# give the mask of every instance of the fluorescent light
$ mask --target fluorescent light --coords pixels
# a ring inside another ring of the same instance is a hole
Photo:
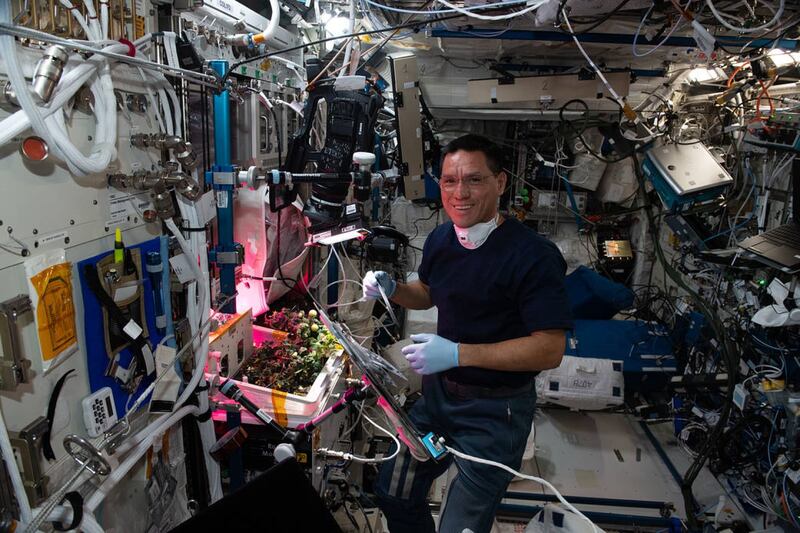
[[[370,233],[359,224],[352,224],[345,226],[310,235],[310,243],[315,244],[330,245],[353,239],[363,239]]]
[[[690,71],[687,76],[687,81],[691,84],[713,83],[722,81],[727,79],[728,76],[719,68],[708,68],[698,67]]]
[[[794,52],[790,52],[786,50],[776,48],[768,52],[768,56],[770,60],[776,68],[791,67],[800,63],[800,53]]]
[[[510,114],[532,116],[554,117],[565,116],[583,116],[587,111],[573,110],[564,110],[561,114],[559,110],[520,109],[480,109],[460,108],[456,111],[468,113],[487,115],[505,115]]]

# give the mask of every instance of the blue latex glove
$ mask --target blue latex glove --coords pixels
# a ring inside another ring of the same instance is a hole
[[[434,334],[414,334],[409,337],[415,343],[404,347],[401,351],[409,362],[411,367],[419,374],[426,375],[443,371],[459,365],[458,344]]]
[[[377,299],[381,298],[379,286],[383,289],[386,294],[387,298],[391,298],[396,290],[397,284],[395,280],[386,272],[382,271],[368,271],[364,277],[362,282],[363,286],[363,295],[364,299]]]

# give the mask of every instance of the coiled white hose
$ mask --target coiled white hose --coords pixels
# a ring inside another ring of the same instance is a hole
[[[53,117],[52,113],[62,113],[58,101],[63,105],[78,89],[80,85],[74,86],[74,91],[65,98],[51,102],[49,106],[41,108],[33,101],[22,71],[16,45],[12,35],[0,35],[0,52],[6,61],[9,79],[17,94],[18,101],[34,132],[46,142],[55,157],[64,161],[74,175],[85,175],[103,171],[116,156],[115,142],[116,138],[116,100],[114,96],[108,63],[106,58],[95,63],[99,75],[92,80],[90,87],[95,98],[95,113],[97,117],[97,127],[94,146],[89,156],[85,156],[70,140],[63,119]],[[10,3],[0,1],[0,22],[11,23]],[[11,124],[20,125],[16,114],[9,118],[14,120]],[[91,77],[91,71],[80,70]],[[57,90],[57,97],[63,90],[60,86]],[[49,109],[49,112],[42,113],[43,109]],[[66,81],[73,82],[74,78]]]

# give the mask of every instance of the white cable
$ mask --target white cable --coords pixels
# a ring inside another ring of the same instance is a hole
[[[202,273],[197,263],[197,258],[193,254],[194,252],[189,244],[172,218],[168,218],[164,222],[167,228],[176,239],[182,251],[185,255],[190,268],[197,284],[201,284],[203,281]]]
[[[89,40],[98,41],[103,39],[101,25],[96,12],[94,8],[94,4],[93,0],[83,0],[86,12],[87,12],[87,19],[91,33],[87,36]]]
[[[76,20],[83,30],[87,38],[89,38],[90,32],[86,19],[83,15],[73,3],[69,0],[60,0],[60,2],[65,8],[69,10],[75,20]]]
[[[632,54],[636,57],[645,57],[651,54],[660,48],[664,44],[665,44],[676,30],[683,24],[684,20],[682,16],[679,16],[676,22],[662,41],[649,50],[641,54],[637,52],[637,44],[641,30],[656,4],[652,4],[644,15],[639,24],[635,33],[632,45]],[[687,7],[691,0],[687,3]]]
[[[167,101],[167,95],[165,90],[162,86],[157,89],[159,96],[159,101],[161,108],[161,114],[164,118],[165,132],[171,136],[175,134],[175,125],[177,121],[174,116],[170,111],[170,107]]]
[[[730,24],[721,14],[716,8],[712,0],[706,0],[706,3],[714,16],[722,25],[731,30],[741,33],[752,33],[759,32],[768,28],[780,20],[780,18],[783,13],[785,5],[785,0],[779,0],[779,6],[772,19],[766,23],[756,27],[737,27]],[[770,7],[769,4],[764,3],[765,6]]]
[[[574,32],[565,9],[562,7],[562,15],[567,26],[569,32],[579,50],[592,68],[600,78],[603,83],[608,89],[615,101],[619,104],[621,108],[625,108],[625,103],[605,77],[602,72],[586,52]]]
[[[71,70],[65,72],[48,107],[41,108],[42,112],[48,115],[60,110],[73,96],[94,74],[100,63],[104,61],[101,56],[95,55]],[[30,126],[30,120],[24,110],[20,110],[0,122],[0,145],[5,144],[21,133]],[[105,50],[117,50],[128,49],[125,45],[117,44],[106,48]]]
[[[555,487],[549,482],[541,478],[521,473],[501,463],[469,455],[459,451],[447,445],[446,449],[455,456],[463,459],[500,468],[518,477],[536,482],[550,490],[565,507],[589,523],[595,533],[600,533],[601,530],[588,518],[565,499]]]
[[[99,0],[101,13],[100,16],[100,20],[102,35],[102,39],[107,39],[109,34],[109,17],[108,0]]]
[[[218,82],[215,76],[175,67],[136,57],[132,57],[124,53],[112,52],[106,49],[98,47],[84,41],[78,41],[65,39],[40,31],[15,25],[5,22],[0,22],[0,34],[17,36],[54,44],[58,44],[70,49],[80,50],[116,60],[123,63],[139,65],[150,70],[165,72],[191,80],[196,83],[216,88]],[[144,37],[136,40],[133,44],[137,46],[144,44],[153,36],[149,34]],[[128,46],[123,45],[123,50],[128,51]],[[105,44],[112,44],[112,41],[106,41]]]
[[[163,133],[167,133],[165,126],[164,120],[161,113],[158,112],[158,103],[145,73],[138,65],[136,68],[140,75],[143,81],[151,107],[154,111],[159,128],[159,131]]]
[[[482,15],[452,4],[446,0],[436,0],[436,1],[453,10],[466,16],[480,20],[491,21],[507,20],[521,16],[537,9],[541,6],[549,2],[551,0],[537,0],[530,6],[519,11],[503,15],[489,16],[491,15]]]
[[[364,0],[369,5],[374,6],[380,9],[393,12],[409,14],[432,15],[446,14],[457,11],[453,9],[425,10],[419,10],[398,8],[378,3],[372,0]],[[469,11],[486,10],[491,8],[500,6],[505,7],[509,7],[518,4],[526,4],[528,0],[511,0],[506,2],[496,2],[488,4],[483,4],[465,7],[462,9]],[[380,25],[375,26],[380,28]]]
[[[175,114],[173,118],[175,135],[183,138],[182,123],[177,113],[179,109],[181,109],[177,95],[172,85],[164,78],[162,84],[171,102]]]
[[[20,106],[29,119],[34,132],[46,142],[59,159],[63,158],[53,136],[45,125],[44,120],[30,94],[27,83],[22,72],[15,41],[11,35],[0,35],[0,53],[5,59],[7,75],[17,94],[17,99]],[[0,22],[8,23],[11,21],[10,2],[0,2]]]
[[[352,461],[365,464],[374,464],[387,462],[395,458],[401,449],[401,445],[398,438],[391,432],[387,430],[372,420],[365,413],[362,417],[379,430],[391,438],[395,444],[395,450],[391,455],[380,458],[371,458],[358,456],[348,452],[343,452],[335,450],[321,449],[317,452],[326,457],[331,457],[340,458],[346,461]]]
[[[197,406],[185,406],[169,415],[163,415],[150,425],[146,434],[120,464],[114,468],[100,484],[92,495],[86,502],[85,506],[92,514],[115,485],[121,481],[152,445],[153,437],[162,434],[185,416],[202,414]]]
[[[353,46],[355,39],[348,39],[342,63],[345,68],[342,69],[338,76],[340,78],[344,76],[347,72],[347,67],[349,64]],[[347,34],[352,35],[355,29],[355,19],[356,17],[355,0],[349,0],[349,14],[348,25],[349,23]]]
[[[107,101],[109,97],[115,102],[108,64],[104,61],[99,67],[100,75],[92,80],[90,87],[97,107],[97,126],[94,145],[91,154],[87,157],[72,143],[61,118],[43,115],[41,109],[32,99],[20,65],[17,48],[13,38],[9,35],[4,34],[0,36],[0,49],[6,60],[7,74],[12,84],[16,89],[18,102],[27,116],[35,133],[47,142],[55,157],[64,161],[74,175],[83,175],[100,172],[106,169],[112,159],[116,157],[115,141],[116,133],[116,113],[114,109],[109,109]],[[3,3],[2,21],[7,23],[10,19],[7,3]]]
[[[193,313],[199,322],[193,331],[204,327],[209,320],[210,308],[210,293],[205,285],[208,278],[208,267],[205,235],[198,232],[193,232],[190,237],[191,243],[195,252],[200,258],[199,270],[203,276],[198,287],[202,290],[196,306],[189,307],[200,307]],[[204,453],[212,503],[223,497],[221,478],[221,471],[219,465],[210,455],[209,451],[216,440],[213,424],[211,419],[204,422],[198,422]],[[209,339],[207,334],[202,334],[196,347],[197,352],[195,365],[199,375],[203,376],[208,357],[209,349]],[[201,226],[197,205],[183,197],[179,197],[179,207],[184,218],[193,227]],[[200,403],[207,407],[209,403],[209,392],[207,388],[198,394]],[[192,174],[197,180],[197,171]],[[190,382],[189,388],[194,388]]]

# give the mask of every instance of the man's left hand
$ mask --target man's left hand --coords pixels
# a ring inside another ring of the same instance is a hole
[[[409,337],[415,344],[405,346],[401,351],[409,362],[413,370],[419,374],[426,375],[443,371],[458,366],[459,362],[458,349],[458,344],[434,334],[414,334]]]

